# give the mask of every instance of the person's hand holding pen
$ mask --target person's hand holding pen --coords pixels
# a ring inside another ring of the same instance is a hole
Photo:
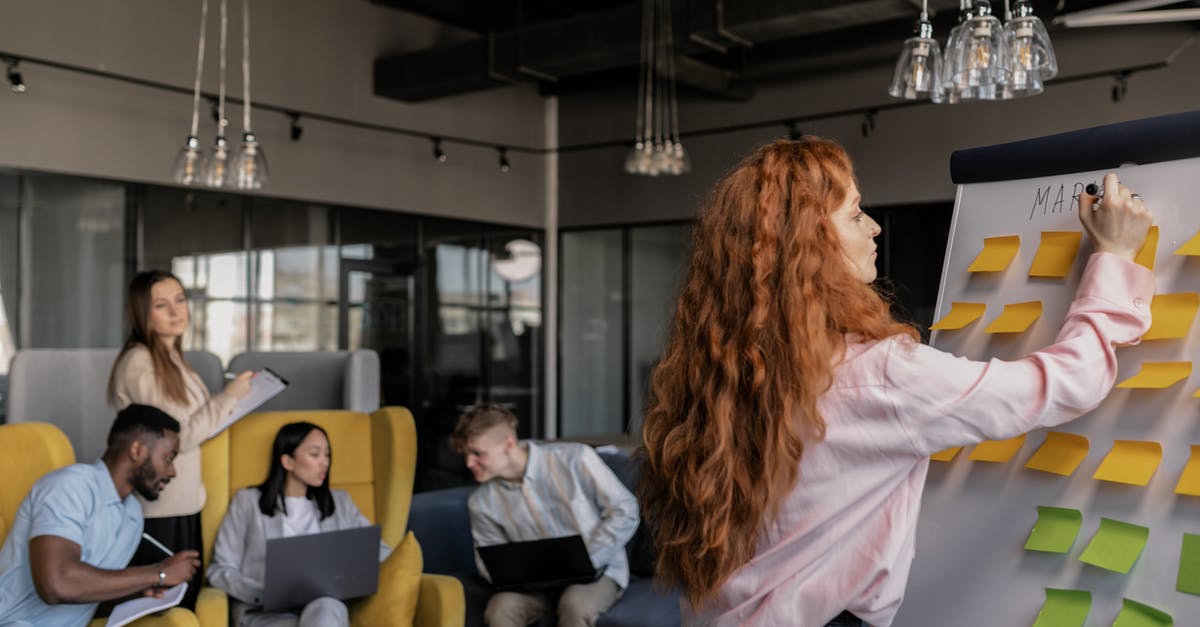
[[[240,399],[246,396],[251,391],[251,380],[255,373],[249,369],[240,373],[225,373],[224,377],[229,381],[223,389],[223,393],[227,393],[236,399]]]
[[[191,580],[200,565],[199,552],[194,550],[187,550],[176,553],[166,547],[147,533],[143,533],[143,538],[150,542],[169,557],[158,565],[158,580],[156,584],[145,591],[145,595],[161,598],[165,589],[173,587],[181,583]]]
[[[1109,173],[1104,178],[1103,190],[1098,190],[1093,194],[1086,190],[1080,196],[1079,219],[1094,243],[1096,252],[1108,252],[1133,260],[1145,242],[1147,234],[1153,222],[1153,216],[1143,203],[1139,195],[1120,183],[1114,173]]]

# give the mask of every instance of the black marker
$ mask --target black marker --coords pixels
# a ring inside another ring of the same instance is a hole
[[[1085,188],[1085,192],[1090,195],[1102,198],[1104,194],[1104,189],[1095,183],[1089,183]]]

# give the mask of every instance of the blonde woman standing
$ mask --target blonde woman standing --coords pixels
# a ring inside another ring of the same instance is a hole
[[[199,514],[205,503],[205,490],[201,478],[200,446],[232,412],[238,400],[249,393],[252,371],[241,372],[218,394],[211,396],[199,376],[183,359],[182,336],[191,321],[188,305],[181,281],[166,271],[146,271],[135,276],[129,286],[126,302],[127,339],[112,368],[108,386],[108,399],[118,410],[135,403],[157,407],[180,422],[180,451],[175,463],[177,475],[155,501],[142,500],[145,532],[174,551],[203,549]],[[135,565],[157,563],[168,557],[159,549],[144,541],[130,563]],[[191,582],[183,605],[193,610],[202,580],[203,568],[199,568]]]

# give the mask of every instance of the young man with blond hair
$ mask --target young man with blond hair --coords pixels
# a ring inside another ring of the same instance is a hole
[[[466,464],[481,485],[470,497],[468,506],[475,547],[581,534],[595,568],[604,567],[604,575],[594,582],[567,586],[556,599],[545,593],[498,592],[488,601],[484,617],[489,627],[522,627],[544,615],[555,603],[560,627],[589,626],[618,599],[630,579],[625,546],[636,531],[639,521],[637,501],[589,445],[563,442],[549,443],[517,440],[517,416],[497,405],[480,405],[461,415],[451,439],[452,447],[466,457]],[[476,565],[481,576],[490,581],[490,576],[476,550]]]

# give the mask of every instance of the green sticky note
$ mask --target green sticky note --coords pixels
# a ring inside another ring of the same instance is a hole
[[[1149,534],[1149,528],[1102,517],[1100,527],[1079,559],[1083,562],[1120,573],[1127,573],[1142,552]]]
[[[1061,553],[1068,553],[1076,538],[1082,522],[1082,515],[1079,510],[1044,506],[1037,506],[1038,518],[1024,547],[1027,550]]]
[[[1091,598],[1091,592],[1084,590],[1073,590],[1045,588],[1046,599],[1032,627],[1083,627],[1090,610]]]
[[[1124,597],[1122,609],[1112,627],[1173,627],[1173,619],[1170,615],[1157,609]]]
[[[1184,533],[1177,580],[1177,591],[1200,596],[1200,535]]]

